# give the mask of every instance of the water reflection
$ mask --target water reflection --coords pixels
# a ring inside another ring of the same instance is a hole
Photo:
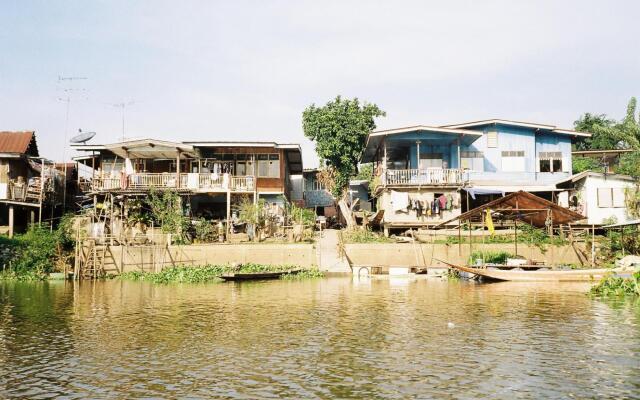
[[[595,301],[584,294],[589,286],[505,283],[484,285],[462,282],[425,281],[397,277],[387,280],[363,277],[287,282],[161,286],[122,281],[44,284],[0,284],[0,397],[30,397],[63,395],[73,398],[153,397],[318,398],[498,397],[631,397],[640,392],[640,315],[636,305]]]

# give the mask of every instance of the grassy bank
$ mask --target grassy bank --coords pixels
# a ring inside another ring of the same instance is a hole
[[[637,271],[627,278],[617,277],[612,274],[604,277],[599,283],[591,288],[591,294],[598,296],[611,297],[634,296],[640,296],[640,271]]]
[[[233,272],[238,273],[275,272],[287,271],[295,268],[294,266],[284,265],[267,265],[250,263],[241,265],[236,267],[229,265],[182,266],[167,268],[157,273],[134,271],[121,274],[116,278],[121,279],[139,281],[146,281],[158,284],[177,283],[199,283],[217,281],[221,281],[220,276],[224,274]],[[315,269],[310,269],[297,274],[285,274],[281,278],[289,280],[323,277],[323,273]]]

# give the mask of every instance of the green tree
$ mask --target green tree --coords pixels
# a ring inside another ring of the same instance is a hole
[[[640,126],[636,117],[637,102],[635,96],[629,100],[625,117],[619,122],[608,118],[603,114],[593,114],[587,113],[574,122],[574,126],[577,131],[583,131],[592,133],[592,137],[579,140],[576,144],[576,150],[595,150],[618,149],[626,149],[631,148],[640,150]]]
[[[635,151],[635,152],[623,154],[620,158],[619,164],[615,170],[616,173],[620,174],[629,175],[635,177],[640,177],[640,151]]]
[[[596,171],[602,170],[602,166],[599,160],[594,158],[586,157],[574,157],[572,161],[572,170],[574,174],[576,174],[587,170]]]
[[[328,102],[324,107],[317,107],[314,103],[303,111],[303,128],[305,136],[315,142],[316,151],[321,161],[329,168],[333,169],[335,174],[335,180],[332,191],[334,196],[340,197],[348,185],[349,180],[357,171],[357,164],[365,144],[368,133],[376,128],[374,119],[387,114],[376,105],[365,102],[361,104],[358,98],[350,99],[343,99],[338,95],[335,100]]]
[[[593,136],[586,138],[580,138],[576,141],[575,146],[576,150],[589,150],[616,149],[620,140],[616,135],[611,135],[610,129],[615,125],[616,121],[607,117],[605,114],[596,114],[586,113],[574,122],[574,129],[579,132],[584,132],[591,133]]]

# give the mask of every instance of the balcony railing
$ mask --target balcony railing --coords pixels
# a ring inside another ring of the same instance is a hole
[[[463,174],[461,170],[455,169],[429,168],[425,169],[388,170],[385,177],[383,174],[383,184],[388,185],[413,185],[417,186],[438,185],[454,185],[463,183]]]
[[[143,190],[152,188],[163,189],[175,188],[198,191],[217,190],[249,191],[253,191],[255,187],[255,180],[253,176],[231,176],[227,174],[197,173],[182,173],[179,177],[179,185],[177,185],[177,177],[175,173],[135,173],[127,176],[115,177],[96,177],[93,181],[93,190],[98,191],[123,190]]]

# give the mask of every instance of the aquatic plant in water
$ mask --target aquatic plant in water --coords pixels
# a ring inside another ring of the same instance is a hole
[[[165,269],[159,272],[152,272],[132,271],[124,273],[118,276],[119,279],[133,280],[138,281],[146,281],[159,284],[174,283],[198,283],[209,282],[219,280],[221,275],[232,272],[239,273],[278,272],[291,270],[297,267],[289,265],[269,265],[250,263],[241,265],[235,266],[229,264],[225,265],[185,266],[178,266]],[[309,270],[307,278],[315,277],[313,270]],[[303,274],[308,271],[302,271]]]
[[[590,291],[592,295],[605,296],[640,296],[640,271],[637,271],[627,278],[615,276],[614,274],[609,274],[602,278],[599,283],[592,287]]]

